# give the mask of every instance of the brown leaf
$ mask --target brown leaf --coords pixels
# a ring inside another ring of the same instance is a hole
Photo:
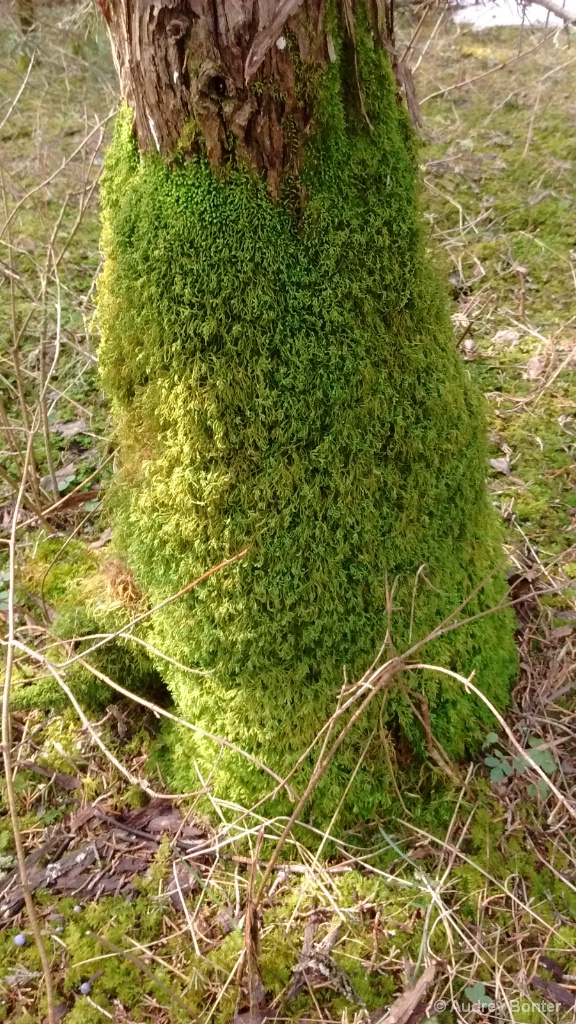
[[[489,459],[490,465],[495,471],[506,475],[510,475],[510,463],[507,457],[503,457]]]
[[[73,832],[76,831],[88,822],[100,816],[100,808],[91,804],[87,804],[84,808],[75,813],[70,820],[70,827]]]
[[[493,336],[492,341],[495,344],[501,346],[513,346],[517,343],[521,336],[517,330],[513,329],[505,329],[500,331],[499,331]]]
[[[86,421],[85,416],[75,421],[62,422],[54,424],[51,428],[52,431],[60,436],[65,438],[74,436],[85,431],[86,427]]]
[[[573,1008],[576,1004],[576,993],[562,986],[544,979],[537,975],[530,980],[530,987],[540,992],[550,1000],[566,1008]]]
[[[68,1013],[70,1009],[67,1003],[62,1003],[54,1007],[54,1018],[56,1022],[62,1021]],[[47,1015],[44,1019],[43,1024],[51,1024],[48,1016]]]
[[[541,955],[539,958],[539,965],[550,972],[556,982],[562,981],[564,974],[563,968],[555,961],[551,958],[545,955]]]
[[[77,778],[65,773],[61,773],[47,766],[44,766],[32,761],[17,762],[16,767],[23,768],[49,779],[62,789],[69,791],[75,790],[81,788],[81,783]]]
[[[59,484],[64,481],[71,480],[74,478],[76,470],[76,464],[72,462],[55,471],[56,480]],[[50,488],[52,483],[52,478],[49,474],[41,478],[40,482],[40,486],[45,490]]]
[[[436,964],[430,964],[414,985],[395,1000],[391,1007],[385,1007],[370,1014],[371,1024],[378,1024],[385,1019],[387,1024],[407,1024],[421,1002],[424,995],[434,980],[436,969]]]
[[[549,635],[550,638],[556,640],[565,638],[573,634],[574,628],[575,627],[568,625],[565,626],[557,627],[550,632]]]
[[[330,988],[354,1004],[360,1002],[351,980],[343,969],[334,959],[331,954],[340,934],[340,924],[332,929],[318,945],[314,946],[313,939],[315,925],[314,920],[310,919],[305,930],[302,952],[286,994],[287,1000],[293,1000],[306,987],[313,989]]]
[[[106,545],[111,540],[112,536],[112,529],[108,526],[102,533],[98,539],[90,544],[89,547],[92,551],[100,548]]]
[[[183,901],[187,896],[198,888],[198,883],[196,879],[183,862],[179,861],[172,865],[172,875],[166,882],[164,888],[164,892],[169,898],[173,906],[180,911],[184,911]]]
[[[523,375],[524,379],[529,380],[536,380],[543,375],[546,365],[546,359],[540,355],[536,355],[529,360],[528,360],[525,373]]]

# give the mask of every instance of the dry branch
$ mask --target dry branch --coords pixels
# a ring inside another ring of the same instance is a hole
[[[569,25],[576,25],[576,16],[551,0],[526,0],[526,6],[539,6],[551,13],[566,24]]]

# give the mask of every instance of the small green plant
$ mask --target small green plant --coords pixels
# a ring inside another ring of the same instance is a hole
[[[490,770],[490,777],[492,782],[499,783],[515,774],[523,775],[532,762],[538,765],[546,774],[551,776],[558,768],[558,764],[550,751],[544,746],[541,738],[533,736],[528,738],[527,756],[520,755],[512,761],[498,748],[499,738],[496,733],[488,733],[483,748],[493,747],[492,752],[484,757],[484,762]],[[527,794],[532,798],[539,796],[544,800],[550,791],[544,779],[538,779],[537,784],[530,783],[527,788]]]
[[[480,982],[476,982],[475,984],[467,986],[463,991],[472,1004],[477,1004],[482,1007],[491,1007],[495,1001],[487,994],[484,983]]]

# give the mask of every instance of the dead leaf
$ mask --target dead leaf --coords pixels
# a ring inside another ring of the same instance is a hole
[[[211,925],[209,933],[209,937],[221,937],[226,935],[235,930],[238,926],[238,922],[235,920],[233,908],[230,905],[229,909],[223,908],[219,910]]]
[[[63,1003],[57,1005],[54,1009],[54,1018],[56,1022],[62,1021],[68,1013],[70,1008],[67,1004]],[[48,1016],[44,1019],[43,1024],[50,1024],[49,1018]]]
[[[407,1024],[419,1003],[434,980],[436,969],[436,964],[430,964],[415,984],[395,1000],[392,1005],[370,1013],[371,1024],[379,1024],[385,1020],[387,1024]]]
[[[521,336],[517,330],[513,329],[505,329],[497,332],[492,339],[492,343],[503,347],[508,346],[513,347],[519,340]]]
[[[286,995],[287,1000],[292,1000],[307,987],[311,989],[329,988],[353,1003],[361,1003],[350,979],[344,970],[334,959],[331,954],[340,936],[340,924],[332,929],[318,945],[314,946],[313,939],[316,923],[312,917],[306,926],[302,951]]]
[[[76,464],[72,462],[57,470],[56,469],[55,476],[60,490],[69,482],[73,481],[76,471]],[[50,489],[52,484],[52,476],[49,474],[41,478],[40,485],[44,490]]]
[[[569,625],[558,627],[551,631],[549,635],[551,639],[562,639],[569,636],[573,634],[573,627]]]
[[[490,465],[495,471],[500,473],[504,475],[509,475],[511,467],[509,459],[506,457],[499,457],[490,459]]]
[[[100,548],[107,544],[111,540],[112,536],[112,529],[108,526],[102,533],[98,539],[90,544],[89,547],[92,551]]]
[[[198,888],[199,884],[194,876],[184,863],[179,861],[172,864],[173,875],[165,882],[164,889],[164,893],[170,900],[173,906],[179,911],[184,911],[183,902],[187,896]]]
[[[546,359],[540,355],[535,355],[527,362],[526,369],[523,375],[524,379],[529,380],[536,380],[543,375],[546,365]]]
[[[541,955],[539,958],[539,965],[551,973],[555,981],[560,982],[564,976],[564,970],[555,960],[545,955]]]
[[[101,806],[87,806],[71,818],[68,833],[55,835],[51,841],[26,858],[30,889],[47,888],[56,893],[97,899],[106,894],[121,895],[128,899],[135,889],[134,877],[145,875],[156,854],[163,835],[168,834],[174,838],[173,846],[188,857],[206,846],[207,835],[180,815],[178,808],[165,800],[153,800],[145,807],[127,811],[122,815],[107,815]],[[0,923],[10,921],[22,908],[24,901],[18,870],[14,869],[0,881]],[[90,821],[91,840],[65,853],[70,844],[78,841],[75,833]],[[195,883],[194,876],[188,871],[187,876],[177,877],[184,896]],[[169,892],[170,899],[178,893]]]
[[[84,416],[80,418],[72,421],[56,423],[51,427],[52,432],[53,432],[64,438],[72,437],[85,431],[86,427],[86,420]]]
[[[32,761],[17,762],[16,767],[25,769],[48,779],[64,790],[69,791],[75,790],[81,788],[81,783],[77,778],[65,773],[60,773],[48,766],[44,766]]]
[[[576,1004],[576,993],[554,982],[547,981],[536,974],[530,981],[530,987],[540,992],[550,1000],[566,1008],[573,1008]]]

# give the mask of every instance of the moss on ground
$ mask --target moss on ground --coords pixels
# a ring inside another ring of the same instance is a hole
[[[572,356],[576,307],[573,219],[568,215],[572,200],[576,148],[571,127],[575,113],[576,72],[570,63],[557,72],[551,52],[545,46],[518,64],[484,78],[481,84],[432,101],[424,107],[431,138],[423,154],[428,213],[436,240],[444,247],[456,285],[458,309],[476,319],[468,336],[474,345],[468,366],[488,396],[493,457],[507,455],[512,466],[508,476],[494,470],[491,491],[505,514],[511,546],[523,546],[518,525],[544,559],[556,557],[558,569],[572,573],[575,469],[573,456],[575,393]],[[459,41],[449,28],[438,49],[446,85],[452,84],[463,55],[470,78],[487,69],[486,60],[508,60],[516,44],[515,29],[489,30],[479,36],[465,29]],[[433,92],[437,82],[433,63],[423,66],[421,93]],[[534,46],[540,38],[537,32],[525,38],[524,47]],[[567,58],[558,54],[559,66]]]
[[[354,1002],[328,986],[285,1002],[286,991],[301,954],[305,928],[312,914],[316,920],[314,942],[319,943],[338,923],[341,928],[332,959],[356,989],[356,1009],[378,1010],[406,987],[405,966],[421,962],[423,957],[449,958],[454,968],[452,998],[466,1003],[465,987],[481,984],[490,999],[507,978],[507,997],[516,999],[515,980],[535,955],[548,954],[569,974],[576,965],[576,904],[572,884],[562,878],[571,863],[554,839],[544,840],[528,807],[523,809],[510,832],[502,806],[478,779],[474,791],[480,805],[464,804],[467,823],[459,822],[448,846],[450,859],[459,851],[449,870],[440,852],[446,835],[406,838],[397,842],[384,838],[368,856],[371,865],[333,873],[328,862],[292,875],[287,864],[261,909],[259,966],[269,1005],[276,998],[284,1019],[295,1021],[320,1009],[334,1020],[353,1011]],[[249,867],[224,855],[209,868],[190,860],[190,868],[202,882],[187,899],[188,919],[174,908],[163,889],[168,877],[168,842],[163,843],[147,875],[137,880],[134,900],[108,896],[95,901],[89,892],[58,898],[46,890],[35,897],[55,976],[58,1002],[67,1002],[70,1021],[97,1021],[96,1013],[128,1014],[129,1019],[162,1020],[170,1007],[173,1021],[207,1018],[217,1024],[229,1024],[240,996],[236,973],[244,942],[243,916]],[[15,970],[39,971],[38,954],[29,940],[23,950],[14,945],[14,935],[27,927],[23,920],[0,932],[0,1018],[23,1024],[34,1017],[34,977],[15,986],[8,980]],[[71,732],[62,749],[78,765],[78,752]],[[515,1015],[516,1020],[539,1022],[545,1018],[533,1007],[527,1016]],[[91,979],[90,1003],[80,992],[80,984]],[[196,943],[191,942],[188,920],[194,920]],[[438,995],[447,990],[440,970]],[[449,1011],[439,1019],[447,1024],[454,1019]],[[121,951],[139,956],[140,963],[131,961]],[[120,797],[124,807],[131,794],[127,789]],[[10,842],[2,844],[4,856],[11,853]],[[39,1019],[46,1010],[40,998]],[[114,748],[113,736],[105,739]]]
[[[390,642],[399,650],[424,637],[490,576],[502,557],[497,523],[485,495],[486,454],[482,403],[454,347],[444,296],[425,258],[413,137],[397,98],[387,56],[374,47],[360,13],[357,42],[359,71],[371,129],[350,102],[344,56],[330,66],[316,86],[316,122],[302,174],[307,199],[299,221],[239,166],[215,176],[202,156],[168,165],[156,156],[137,157],[127,112],[121,116],[107,161],[103,189],[105,268],[99,287],[100,361],[103,382],[114,403],[122,461],[113,496],[119,542],[141,588],[155,605],[222,560],[248,548],[245,558],[153,617],[154,646],[209,675],[199,679],[164,665],[162,670],[179,709],[203,728],[230,739],[284,776],[334,710],[344,671],[354,680],[368,668],[387,636],[386,587],[394,587]],[[434,734],[449,756],[460,759],[480,744],[490,713],[457,684],[432,674],[403,680],[375,702],[339,753],[314,795],[314,821],[329,821],[360,756],[364,759],[345,802],[350,821],[373,819],[397,801],[378,725],[392,729],[393,745],[402,748],[408,788],[417,787],[426,742],[412,702],[426,700]],[[512,616],[502,611],[464,627],[428,647],[427,659],[476,676],[488,697],[503,708],[516,667]],[[249,806],[265,792],[266,779],[240,756],[172,729],[165,741],[173,753],[172,783],[187,788],[209,773],[215,795]],[[471,615],[496,605],[506,591],[499,573],[488,580],[465,610]],[[311,769],[309,758],[295,781],[298,787]]]
[[[23,561],[18,581],[19,598],[24,606],[39,607],[50,624],[48,655],[56,667],[80,657],[95,647],[88,660],[95,669],[131,691],[161,702],[165,699],[165,688],[142,637],[137,634],[130,638],[117,637],[102,644],[103,639],[114,634],[126,625],[126,621],[145,613],[146,603],[134,583],[133,576],[121,561],[108,552],[93,551],[82,541],[45,537],[42,530],[32,546],[33,554]],[[34,672],[24,669],[15,673],[11,697],[12,710],[61,709],[68,706],[69,699],[55,677],[48,673],[39,680]],[[114,700],[114,690],[77,662],[65,671],[66,682],[83,707],[91,711],[102,709]]]

